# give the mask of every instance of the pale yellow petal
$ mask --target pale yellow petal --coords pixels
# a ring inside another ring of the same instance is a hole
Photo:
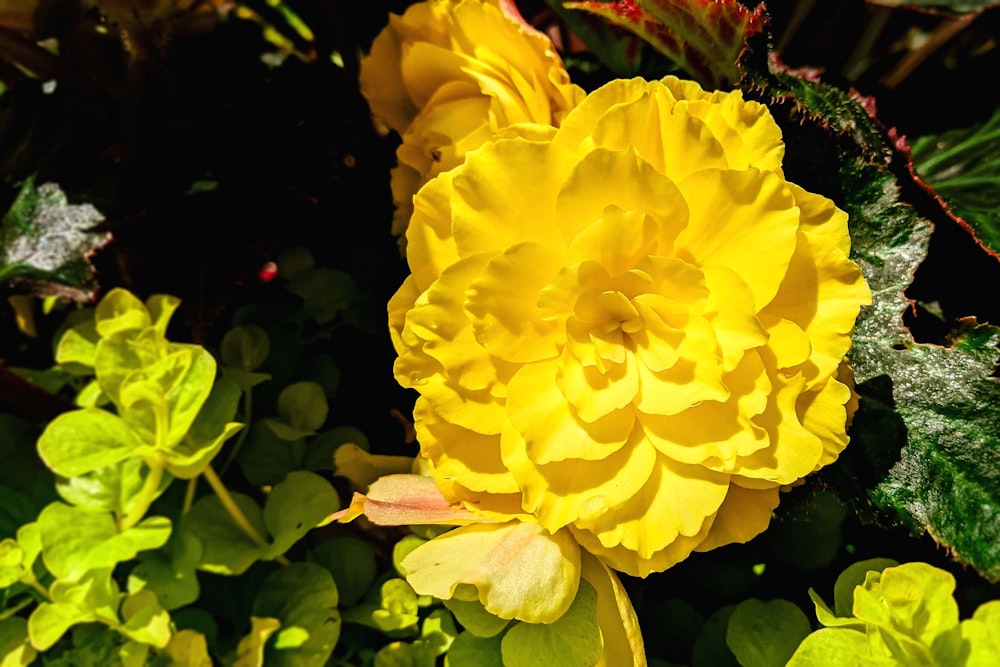
[[[597,558],[584,550],[581,561],[581,576],[594,587],[598,598],[597,618],[604,644],[601,659],[594,667],[645,667],[647,663],[643,640],[637,616],[625,589],[613,571]]]

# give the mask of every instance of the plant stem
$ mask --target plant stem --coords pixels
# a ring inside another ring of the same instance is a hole
[[[157,496],[165,468],[164,463],[158,462],[151,464],[147,462],[149,470],[144,483],[138,494],[133,500],[133,506],[119,522],[119,530],[124,531],[134,526],[144,517],[150,506]]]
[[[248,388],[244,393],[243,398],[243,419],[245,426],[241,429],[236,441],[234,444],[220,470],[220,474],[225,474],[231,464],[235,459],[248,435],[251,426],[252,412],[252,388]]]
[[[188,512],[193,504],[197,485],[198,475],[189,479],[181,512],[182,517]]]
[[[226,487],[210,465],[205,468],[203,474],[229,515],[237,526],[253,541],[262,548],[267,549],[270,545],[256,529],[236,503]],[[282,554],[274,559],[283,564],[289,564],[289,562]]]

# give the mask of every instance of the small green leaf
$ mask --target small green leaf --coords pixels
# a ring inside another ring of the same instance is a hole
[[[260,327],[252,325],[239,325],[229,330],[222,339],[220,353],[222,361],[224,365],[246,371],[255,371],[265,362],[270,352],[270,342],[266,331]]]
[[[445,606],[453,613],[457,621],[470,633],[478,637],[487,638],[498,636],[510,623],[510,619],[503,619],[488,612],[478,600],[462,600],[454,599],[444,601]]]
[[[256,486],[272,485],[281,481],[291,472],[302,468],[306,444],[303,440],[287,441],[279,437],[271,427],[271,420],[259,420],[251,426],[250,432],[238,454],[237,460],[244,475],[250,483]]]
[[[398,541],[393,547],[392,558],[394,568],[399,575],[405,577],[406,573],[401,564],[404,559],[414,550],[429,540],[416,535],[406,535]]]
[[[237,655],[233,667],[263,667],[265,647],[268,640],[281,626],[281,622],[274,618],[261,618],[256,616],[251,618],[251,631],[241,639],[237,647]]]
[[[120,629],[122,633],[138,642],[160,648],[165,648],[169,642],[171,636],[170,617],[166,610],[159,604],[156,594],[150,590],[141,590],[127,597],[123,602],[121,608],[121,614],[124,622]]]
[[[315,258],[312,252],[305,248],[298,246],[294,246],[283,251],[277,258],[276,263],[278,267],[279,275],[287,280],[291,280],[302,273],[312,269],[315,265]]]
[[[292,441],[310,435],[314,435],[326,420],[329,409],[326,396],[321,386],[313,382],[299,382],[285,388],[278,397],[278,412],[281,419],[266,419],[267,423],[281,439]]]
[[[118,416],[97,408],[87,408],[61,414],[48,425],[38,441],[39,454],[48,467],[59,475],[70,477],[84,474],[99,468],[110,466],[131,456],[137,455],[143,445],[128,424]]]
[[[742,667],[783,667],[790,658],[802,640],[809,634],[811,629],[809,620],[796,604],[785,600],[762,601],[757,599],[750,599],[738,604],[730,617],[726,635],[726,642]]]
[[[95,364],[96,347],[100,337],[95,324],[92,311],[87,310],[90,317],[66,330],[58,340],[55,352],[55,359],[60,365],[77,364],[84,367],[88,367],[92,370]]]
[[[833,665],[852,665],[878,667],[898,667],[899,663],[891,658],[872,656],[868,639],[863,631],[846,628],[822,628],[805,638],[787,663],[787,667],[825,667]]]
[[[27,620],[16,616],[0,620],[0,667],[26,667],[32,664],[38,652],[31,645],[28,637]]]
[[[504,667],[501,650],[502,634],[490,637],[480,637],[468,632],[458,634],[445,657],[445,667]]]
[[[182,526],[202,543],[202,554],[197,568],[215,573],[236,575],[242,574],[255,562],[264,557],[265,550],[244,533],[235,523],[222,504],[215,495],[201,497],[184,516]],[[233,500],[261,536],[266,534],[262,510],[252,498],[244,494],[232,492]]]
[[[368,542],[353,537],[341,536],[323,540],[309,551],[310,560],[322,566],[331,573],[336,583],[342,607],[353,607],[364,595],[374,581],[377,573],[377,569],[374,551]]]
[[[303,299],[305,311],[319,324],[324,324],[332,320],[349,305],[360,298],[359,289],[353,277],[346,272],[324,268],[314,268],[297,272],[289,282],[288,290]]]
[[[94,270],[89,261],[91,256],[111,239],[110,233],[90,231],[105,219],[91,204],[71,205],[57,183],[46,183],[36,188],[33,179],[29,178],[22,186],[20,192],[0,223],[0,282],[19,280],[34,284],[36,294],[55,294],[81,301],[89,300],[95,289]]]
[[[132,559],[141,551],[161,547],[171,534],[171,521],[164,517],[148,517],[133,527],[120,532],[111,514],[103,512],[74,507],[57,502],[46,507],[38,517],[43,559],[48,570],[58,578],[75,579],[96,568],[109,567]]]
[[[597,592],[587,581],[581,579],[576,597],[570,607],[562,617],[550,624],[533,624],[522,622],[512,627],[504,636],[501,643],[503,663],[506,667],[534,667],[541,664],[553,667],[589,667],[596,664],[601,654],[603,643],[597,620]]]
[[[986,122],[967,129],[953,130],[940,135],[920,137],[912,143],[912,155],[915,170],[922,180],[933,188],[935,194],[945,202],[953,214],[966,223],[982,245],[996,257],[1000,258],[1000,146],[1000,107]],[[960,0],[955,4],[974,5],[978,3]]]
[[[84,474],[69,478],[62,478],[58,480],[56,487],[61,497],[72,505],[93,510],[112,512],[118,515],[123,515],[131,509],[135,499],[145,480],[143,460],[137,458],[129,458],[112,465],[96,469]]]
[[[283,553],[313,528],[320,524],[339,509],[339,497],[332,485],[321,477],[308,471],[294,471],[272,489],[264,508],[264,522],[274,541],[268,552],[268,557],[274,557]]]
[[[175,531],[168,542],[163,548],[153,552],[146,552],[140,555],[140,562],[129,572],[128,589],[131,593],[149,589],[155,593],[160,605],[167,610],[173,610],[191,604],[199,598],[200,589],[195,569],[201,558],[202,550],[201,544],[192,533],[184,531]]]
[[[116,288],[107,293],[98,304],[95,310],[95,327],[102,338],[107,338],[125,331],[141,330],[152,326],[153,320],[145,304],[137,297],[126,289]]]
[[[838,617],[844,618],[853,616],[854,591],[857,586],[863,585],[869,571],[881,572],[887,568],[897,566],[897,562],[891,559],[877,558],[861,561],[848,566],[838,577],[834,587],[834,609]]]
[[[58,641],[71,627],[79,623],[98,621],[114,626],[119,624],[117,612],[121,595],[118,588],[111,576],[111,567],[88,570],[76,581],[55,580],[49,590],[51,602],[42,602],[32,613],[28,621],[28,630],[32,645],[40,651],[45,651]]]
[[[739,667],[739,664],[726,643],[726,634],[729,620],[736,605],[727,605],[717,610],[707,618],[696,638],[692,650],[692,667]]]
[[[438,608],[430,612],[421,625],[421,641],[425,642],[433,651],[434,656],[445,654],[453,642],[457,634],[454,616],[447,610]]]
[[[392,578],[383,583],[381,590],[381,608],[373,612],[371,618],[375,625],[384,632],[392,632],[409,628],[415,626],[419,620],[417,595],[412,588],[404,579]]]
[[[293,563],[269,575],[263,582],[253,603],[253,615],[280,619],[281,627],[268,644],[266,652],[266,664],[271,667],[323,667],[331,655],[340,635],[341,619],[337,610],[338,596],[336,586],[328,571],[317,565],[310,563]]]
[[[173,634],[168,645],[162,655],[167,661],[162,667],[212,667],[213,663],[209,654],[205,635],[192,630],[182,630]],[[160,667],[159,662],[156,667]]]

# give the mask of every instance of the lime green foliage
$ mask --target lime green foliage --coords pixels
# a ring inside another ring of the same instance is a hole
[[[506,632],[501,643],[501,651],[505,667],[530,667],[541,664],[557,667],[589,667],[595,664],[600,656],[603,644],[600,631],[597,624],[597,593],[587,581],[581,580],[577,594],[571,606],[561,618],[550,624],[517,623]]]
[[[326,420],[328,412],[327,400],[322,387],[314,382],[301,382],[286,387],[279,396],[278,401],[279,418],[266,420],[267,424],[281,440],[293,441],[315,434]]]
[[[374,552],[370,544],[358,538],[345,536],[324,540],[311,549],[309,554],[311,560],[327,569],[332,575],[337,586],[342,605],[354,607],[374,581],[377,573],[377,566]]]
[[[597,1],[566,2],[565,7],[584,10],[598,15],[636,34],[696,78],[708,89],[727,87],[739,81],[741,77],[737,64],[747,45],[748,39],[761,30],[764,18],[763,6],[751,11],[738,0],[709,1],[701,0],[620,0],[616,2]]]
[[[24,182],[16,199],[0,222],[0,284],[11,281],[26,281],[32,283],[38,294],[57,294],[83,301],[90,298],[95,288],[93,268],[88,260],[91,255],[110,240],[111,236],[108,232],[95,232],[91,229],[103,220],[103,216],[90,204],[70,205],[63,191],[55,183],[45,183],[38,187],[30,177]]]
[[[972,618],[960,622],[958,606],[953,597],[956,582],[951,574],[924,563],[908,563],[896,566],[878,560],[860,563],[845,572],[837,583],[838,593],[836,613],[830,610],[816,594],[812,592],[819,620],[826,627],[809,635],[799,647],[788,663],[790,667],[802,667],[851,664],[880,665],[935,665],[954,667],[992,664],[1000,653],[1000,601],[987,602],[978,608]],[[853,601],[849,610],[844,610],[843,588],[851,580],[855,580],[865,567],[864,579],[853,587]]]
[[[933,187],[955,215],[967,223],[982,245],[995,256],[1000,257],[1000,180],[996,177],[1000,171],[1000,107],[987,121],[967,129],[952,130],[939,135],[923,136],[914,141],[911,149],[915,170],[922,180]]]
[[[785,664],[811,630],[808,618],[795,604],[785,600],[761,601],[754,598],[742,602],[732,611],[726,633],[726,643],[743,667],[777,667]]]

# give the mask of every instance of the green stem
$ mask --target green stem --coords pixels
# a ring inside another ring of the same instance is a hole
[[[193,504],[197,485],[198,475],[189,479],[181,512],[182,516],[188,512]]]
[[[208,466],[203,473],[221,503],[236,525],[253,541],[262,548],[267,549],[270,545],[256,529],[236,503],[227,489],[212,467]],[[275,560],[286,565],[290,563],[284,556],[280,555]]]
[[[220,475],[225,474],[229,467],[235,459],[247,437],[250,429],[252,416],[252,388],[248,388],[244,393],[243,402],[243,421],[245,425],[241,430],[234,444],[220,470]]]
[[[138,494],[133,500],[133,506],[119,522],[119,530],[123,532],[134,526],[144,517],[150,506],[157,496],[166,466],[160,462],[152,464],[147,463],[149,470],[144,483]]]

